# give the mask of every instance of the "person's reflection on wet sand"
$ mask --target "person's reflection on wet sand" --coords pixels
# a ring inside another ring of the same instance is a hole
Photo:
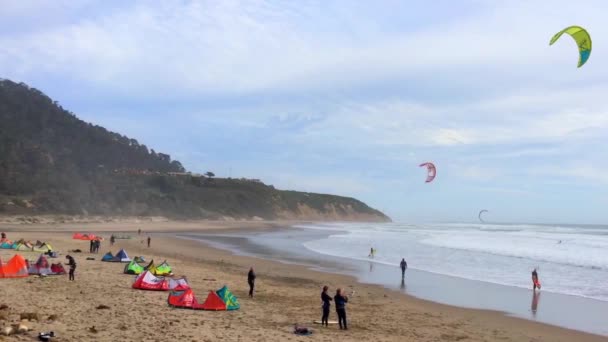
[[[537,311],[540,298],[540,292],[534,291],[533,292],[533,296],[532,298],[531,309],[532,314],[535,318]]]

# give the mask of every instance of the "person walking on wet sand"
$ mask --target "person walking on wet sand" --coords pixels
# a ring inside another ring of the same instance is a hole
[[[115,238],[114,234],[112,234],[110,240],[111,246],[113,246],[115,242]]]
[[[147,238],[147,246],[149,249],[151,241],[151,237],[149,235]]]
[[[322,306],[322,314],[321,325],[329,326],[328,325],[328,320],[331,303],[330,303],[332,300],[331,296],[327,294],[328,288],[328,286],[324,286],[321,295],[321,299],[323,303]]]
[[[538,279],[538,275],[537,270],[535,267],[533,271],[532,270],[532,275],[533,289],[535,291],[538,286],[539,291],[541,289],[541,285]]]
[[[68,259],[69,273],[69,279],[70,281],[74,281],[75,279],[75,275],[76,263],[73,257],[67,254],[66,259]]]
[[[402,271],[402,280],[404,277],[404,275],[407,268],[407,263],[403,257],[400,263],[400,267]]]
[[[249,293],[249,297],[253,297],[254,288],[255,284],[256,275],[254,271],[253,267],[251,267],[248,273],[248,277]]]
[[[343,289],[339,288],[336,291],[336,295],[334,296],[334,300],[340,328],[341,329],[348,330],[347,325],[346,312],[345,308],[348,301],[348,297],[347,296],[342,294],[342,290]]]

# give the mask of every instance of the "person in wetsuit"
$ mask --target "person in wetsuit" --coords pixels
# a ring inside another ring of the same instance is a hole
[[[69,273],[69,279],[70,281],[74,281],[75,279],[75,275],[74,275],[76,267],[76,263],[73,257],[67,254],[66,259],[68,259]]]
[[[253,298],[253,294],[255,283],[256,275],[254,271],[253,267],[251,267],[248,273],[248,284],[250,289],[249,290],[249,297]]]
[[[328,288],[328,286],[324,286],[321,295],[321,299],[323,303],[322,306],[322,314],[321,325],[329,326],[328,325],[328,320],[329,314],[332,298],[327,294]]]
[[[345,308],[348,301],[348,297],[347,296],[342,294],[342,290],[343,289],[339,288],[336,291],[336,295],[334,296],[334,300],[340,328],[341,329],[348,330],[347,325],[346,312]]]
[[[404,278],[405,271],[407,268],[407,263],[403,257],[402,260],[400,263],[400,267],[402,271],[402,278]]]

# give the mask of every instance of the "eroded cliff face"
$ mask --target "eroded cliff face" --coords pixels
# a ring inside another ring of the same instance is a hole
[[[332,221],[368,222],[391,222],[390,218],[379,211],[375,212],[361,212],[354,209],[352,205],[348,204],[334,203],[327,203],[324,207],[324,211],[312,208],[305,204],[298,204],[296,210],[283,210],[277,212],[277,217],[281,219],[290,220]]]

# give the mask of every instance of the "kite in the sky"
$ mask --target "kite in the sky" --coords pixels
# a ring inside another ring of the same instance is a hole
[[[426,167],[427,169],[427,176],[426,183],[429,183],[433,181],[436,176],[436,168],[434,164],[429,162],[425,162],[427,163],[420,164],[420,167]]]
[[[484,212],[488,212],[488,210],[484,210],[486,209],[482,210],[481,210],[478,215],[478,217],[481,222],[486,222],[482,219],[482,215]]]
[[[569,34],[575,41],[578,47],[579,51],[579,57],[578,66],[579,68],[585,64],[589,58],[592,48],[592,43],[591,38],[587,31],[581,27],[577,26],[570,26],[555,34],[550,41],[550,45],[554,44],[561,36],[565,33]]]

